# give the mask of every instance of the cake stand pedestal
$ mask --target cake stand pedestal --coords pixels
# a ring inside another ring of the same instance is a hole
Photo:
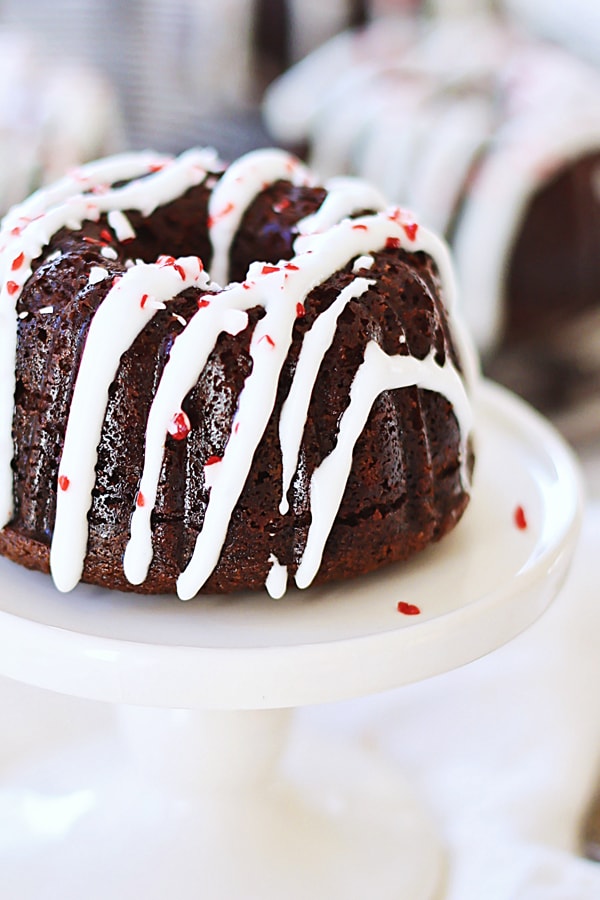
[[[337,746],[288,730],[293,707],[361,696],[436,675],[481,656],[513,638],[539,616],[559,590],[574,549],[582,513],[578,470],[562,440],[539,416],[502,389],[484,383],[478,398],[478,467],[471,506],[453,534],[411,563],[345,584],[288,594],[281,602],[254,596],[203,599],[184,605],[165,597],[143,598],[82,586],[70,595],[58,595],[47,578],[5,563],[0,566],[0,673],[48,689],[118,704],[119,736],[71,748],[15,772],[0,791],[0,896],[17,900],[131,900],[135,897],[216,900],[366,900],[431,900],[440,896],[445,857],[426,812],[398,772],[380,759],[351,744]],[[418,607],[421,613],[405,617],[398,610],[399,600]]]

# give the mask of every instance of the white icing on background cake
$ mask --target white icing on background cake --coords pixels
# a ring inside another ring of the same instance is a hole
[[[472,418],[466,387],[476,376],[476,363],[455,308],[455,285],[447,247],[433,233],[417,224],[411,214],[396,208],[352,219],[347,214],[382,202],[378,193],[352,178],[339,181],[316,214],[301,221],[293,258],[276,264],[253,263],[243,284],[232,284],[217,294],[199,295],[198,309],[175,339],[149,411],[142,472],[124,564],[126,577],[135,585],[144,581],[153,555],[151,521],[167,436],[176,421],[187,427],[181,403],[199,376],[220,332],[237,333],[248,325],[247,309],[263,305],[265,314],[254,327],[249,350],[253,365],[242,390],[222,458],[207,461],[205,470],[211,493],[192,557],[177,581],[179,597],[189,600],[202,587],[218,563],[231,516],[247,478],[257,448],[273,410],[280,372],[288,355],[294,324],[303,313],[310,291],[350,262],[369,270],[376,252],[388,246],[426,252],[435,261],[464,377],[459,375],[447,354],[441,365],[432,354],[421,361],[403,352],[389,357],[371,341],[355,378],[335,448],[314,473],[310,485],[311,523],[296,582],[306,588],[318,571],[325,543],[339,508],[351,464],[353,447],[362,431],[374,400],[382,391],[412,385],[441,393],[451,402],[460,428],[462,475],[467,488],[466,458]],[[110,213],[112,225],[131,236],[118,211],[135,208],[145,215],[205,180],[219,165],[212,151],[190,151],[176,159],[145,154],[123,155],[82,168],[46,191],[40,191],[6,218],[0,237],[0,356],[5,363],[0,398],[0,476],[2,525],[10,520],[12,509],[11,437],[18,296],[31,271],[31,264],[62,226],[78,229],[84,220],[97,221],[102,212]],[[76,379],[59,470],[56,518],[51,550],[51,570],[58,589],[70,590],[82,576],[87,543],[87,518],[95,476],[96,453],[108,397],[122,355],[153,316],[187,287],[216,291],[198,257],[161,257],[153,264],[137,261],[112,285],[93,316]],[[357,275],[306,333],[289,397],[281,413],[280,430],[283,470],[281,510],[287,512],[286,492],[295,471],[306,412],[321,361],[332,342],[338,318],[348,301],[359,298],[375,281]],[[214,190],[209,208],[209,232],[216,258],[226,274],[228,249],[235,231],[225,219],[240,221],[246,208],[265,185],[289,176],[304,185],[312,176],[283,150],[250,153],[232,166]],[[273,558],[267,586],[277,596],[285,577]],[[115,189],[113,181],[133,180]],[[99,266],[90,272],[94,284]]]
[[[585,153],[600,149],[600,80],[598,73],[559,49],[522,36],[494,18],[481,15],[439,19],[426,24],[410,18],[385,18],[357,33],[345,32],[318,49],[278,80],[267,92],[263,109],[269,129],[282,143],[310,143],[310,161],[323,179],[338,172],[354,172],[373,182],[393,201],[415,210],[421,220],[437,231],[452,228],[463,310],[479,348],[487,351],[503,335],[505,279],[511,252],[530,199],[555,173]]]

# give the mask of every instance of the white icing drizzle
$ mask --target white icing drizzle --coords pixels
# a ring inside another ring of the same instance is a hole
[[[149,412],[146,432],[144,464],[139,489],[144,498],[144,505],[136,507],[131,520],[131,535],[124,557],[124,572],[129,581],[134,584],[141,584],[146,577],[152,557],[152,535],[150,521],[156,498],[157,487],[163,460],[165,441],[173,415],[180,409],[186,395],[196,383],[214,346],[220,332],[225,331],[231,334],[236,334],[247,326],[248,318],[244,310],[246,294],[238,295],[239,306],[233,306],[227,292],[208,298],[208,305],[198,310],[182,333],[175,340]],[[213,465],[208,467],[214,477],[217,466]]]
[[[389,356],[374,342],[370,340],[365,350],[364,360],[355,377],[350,392],[350,403],[342,417],[335,447],[313,474],[310,484],[310,498],[312,519],[303,556],[295,577],[297,587],[302,588],[309,586],[319,569],[325,544],[339,508],[351,468],[354,446],[364,427],[374,401],[382,391],[411,386],[438,392],[451,401],[462,434],[468,434],[472,425],[471,407],[461,378],[447,356],[443,367],[436,363],[434,351],[423,360],[408,356]]]
[[[266,312],[255,327],[250,341],[251,371],[244,384],[222,458],[205,462],[205,485],[210,491],[203,524],[189,563],[177,581],[181,599],[193,598],[218,564],[229,524],[275,404],[279,379],[292,339],[294,324],[312,290],[350,262],[355,272],[372,267],[375,253],[388,245],[427,253],[437,265],[444,300],[467,385],[477,376],[476,361],[456,314],[454,277],[445,244],[399,208],[350,220],[347,215],[383,204],[381,196],[356,179],[338,179],[319,211],[302,221],[293,259],[275,266],[253,263],[243,284],[234,284],[220,293],[200,298],[199,307],[174,341],[148,415],[142,474],[124,561],[125,576],[136,585],[146,578],[153,554],[151,519],[156,500],[166,438],[177,416],[190,423],[182,412],[183,401],[200,376],[220,333],[236,334],[248,326],[248,309],[261,304]],[[160,259],[154,265],[136,261],[112,287],[92,319],[74,389],[59,472],[56,519],[51,550],[51,570],[59,590],[70,590],[82,575],[87,545],[87,519],[95,477],[95,466],[110,384],[114,381],[121,357],[152,317],[186,287],[215,290],[197,257]],[[0,359],[15,362],[16,304],[22,285],[31,273],[31,262],[61,227],[80,228],[82,222],[109,213],[109,223],[120,241],[131,237],[122,208],[140,210],[144,216],[206,178],[206,171],[221,168],[211,151],[191,151],[175,160],[140,154],[127,155],[86,167],[45,192],[39,192],[11,215],[1,232]],[[448,356],[441,367],[432,355],[420,361],[406,355],[388,356],[371,341],[354,380],[334,450],[313,474],[310,491],[312,522],[296,581],[302,588],[311,582],[319,566],[325,542],[336,516],[351,465],[353,448],[376,397],[383,390],[412,385],[440,392],[452,402],[462,434],[461,461],[465,478],[466,444],[471,423],[465,388]],[[313,183],[307,169],[282,151],[258,151],[232,165],[216,185],[209,204],[210,226],[217,276],[226,281],[228,251],[245,209],[265,186],[283,178],[297,184]],[[339,316],[348,302],[361,296],[375,281],[356,276],[305,334],[292,384],[279,423],[283,470],[281,512],[287,512],[286,495],[297,465],[306,413],[322,359],[333,341]],[[0,504],[8,522],[12,513],[11,433],[14,366],[0,396]],[[284,594],[288,570],[271,554],[267,587],[272,596]],[[90,284],[96,283],[104,269],[92,267]],[[109,186],[113,181],[138,178],[117,189]],[[11,263],[22,255],[15,272]]]
[[[287,567],[279,563],[278,559],[274,554],[270,554],[269,559],[271,566],[265,582],[265,586],[270,596],[274,599],[280,599],[286,592],[288,576]]]
[[[361,278],[357,278],[342,290],[332,305],[320,315],[311,328],[305,335],[289,393],[282,407],[279,425],[279,433],[282,456],[282,497],[279,508],[281,514],[287,513],[289,506],[286,495],[297,466],[298,457],[311,396],[321,363],[334,338],[339,316],[349,301],[362,295],[375,282]]]
[[[281,150],[268,148],[254,151],[245,155],[230,165],[214,188],[209,201],[209,233],[213,251],[211,266],[211,276],[216,283],[226,285],[229,280],[229,253],[232,242],[246,211],[256,197],[268,186],[279,180],[289,181],[296,186],[315,184],[309,171],[296,157]]]
[[[58,476],[57,504],[50,558],[51,571],[57,588],[63,591],[71,590],[81,578],[87,546],[87,516],[91,503],[91,496],[95,481],[95,466],[110,384],[114,381],[121,357],[156,312],[140,301],[150,290],[155,297],[168,301],[191,285],[207,288],[208,277],[199,264],[198,257],[179,258],[177,267],[153,264],[137,266],[126,272],[107,294],[91,321],[72,397]]]
[[[359,212],[371,211],[375,212],[384,210],[389,204],[380,192],[368,182],[348,176],[329,179],[325,184],[327,194],[322,204],[316,212],[300,220],[297,224],[298,233],[302,235],[323,231],[345,218]]]
[[[13,455],[12,428],[17,332],[16,305],[23,285],[32,273],[31,263],[62,227],[78,230],[85,219],[97,221],[101,213],[123,208],[136,209],[148,216],[160,205],[175,199],[193,185],[202,182],[208,169],[216,165],[214,151],[192,150],[175,159],[148,154],[123,154],[87,165],[48,188],[37,191],[22,204],[12,209],[3,221],[0,238],[0,528],[5,526],[13,514],[13,476],[10,464]],[[137,178],[120,188],[107,188],[111,183]],[[17,270],[13,270],[14,261],[21,258],[21,263]],[[104,193],[92,193],[101,185]]]
[[[213,482],[202,528],[197,538],[192,557],[176,583],[180,599],[192,599],[208,578],[217,564],[226,535],[231,515],[247,479],[256,449],[267,425],[275,403],[279,376],[291,343],[293,325],[296,318],[296,303],[290,303],[284,280],[287,273],[291,278],[299,272],[287,272],[283,269],[260,278],[251,266],[249,275],[258,279],[246,290],[240,285],[233,285],[228,292],[232,305],[243,303],[254,305],[261,302],[267,313],[257,324],[252,336],[249,351],[253,363],[251,375],[247,379],[238,399],[236,426],[231,433]]]

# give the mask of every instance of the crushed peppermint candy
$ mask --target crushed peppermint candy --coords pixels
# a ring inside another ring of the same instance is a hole
[[[527,530],[528,524],[524,509],[521,505],[518,505],[514,512],[514,520],[516,527],[520,530]]]
[[[136,233],[126,215],[119,210],[114,210],[109,212],[107,217],[108,223],[114,232],[118,241],[124,242],[132,240],[136,237]]]
[[[162,310],[166,309],[166,305],[164,302],[156,300],[154,297],[145,293],[142,296],[140,300],[140,307],[144,310],[147,306],[149,309]]]
[[[29,313],[28,311],[23,311],[18,314],[18,318],[22,320],[28,317]]]
[[[370,269],[374,262],[374,257],[370,255],[363,255],[356,258],[353,264],[352,271],[354,273],[356,273],[362,269]]]
[[[420,608],[416,605],[408,603],[404,601],[400,601],[397,605],[397,611],[405,615],[411,616],[412,615],[419,615],[421,612]]]
[[[88,285],[93,285],[98,283],[104,280],[110,276],[107,270],[101,267],[97,266],[92,266],[89,274],[88,281]]]
[[[175,262],[175,257],[168,255],[164,254],[160,254],[156,260],[156,265],[161,267],[172,266]]]
[[[38,310],[39,314],[45,315],[50,314],[54,312],[54,308],[51,304],[47,306],[43,307]]]
[[[184,327],[187,325],[187,320],[182,316],[176,313],[173,313],[172,316],[175,319]]]
[[[180,441],[185,439],[191,431],[191,425],[188,415],[182,410],[181,410],[173,416],[167,428],[168,432],[175,440]]]
[[[112,260],[118,260],[118,254],[113,247],[106,246],[102,247],[100,252],[103,257]]]

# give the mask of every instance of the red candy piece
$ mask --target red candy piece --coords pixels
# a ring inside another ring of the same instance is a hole
[[[304,305],[300,302],[298,302],[296,306],[296,313],[297,317],[301,317],[305,316],[306,313]]]
[[[216,455],[212,455],[206,460],[205,465],[206,466],[210,466],[218,463],[222,461],[222,457]]]
[[[167,255],[162,254],[157,257],[156,264],[162,267],[167,266],[172,266],[175,262],[175,257]]]
[[[197,304],[198,308],[204,308],[210,305],[210,300],[209,300],[204,297],[202,297],[198,299]]]
[[[368,229],[366,225],[361,223],[357,223],[359,224],[354,224],[352,227],[353,230],[360,230],[367,231]]]
[[[279,271],[279,267],[278,266],[268,265],[264,265],[261,270],[264,275],[272,273]]]
[[[514,515],[514,519],[516,527],[520,530],[526,530],[528,526],[527,520],[525,514],[523,507],[519,505],[515,510]]]
[[[10,280],[6,282],[6,287],[9,294],[12,295],[16,293],[19,289],[19,285],[15,282]]]
[[[397,237],[388,237],[386,241],[385,247],[388,249],[396,249],[400,248],[400,239]]]
[[[70,481],[68,477],[64,475],[60,475],[58,481],[59,486],[62,491],[66,491],[70,485]]]
[[[421,611],[419,607],[413,604],[408,603],[401,600],[397,605],[397,611],[405,615],[418,615]]]
[[[145,500],[144,495],[140,492],[138,492],[136,500],[136,505],[139,507],[143,507],[145,504]]]
[[[408,238],[412,241],[414,241],[418,230],[418,223],[410,223],[408,224],[403,224],[402,226]]]
[[[24,254],[22,251],[13,261],[10,268],[14,271],[18,269],[22,266],[24,259]]]
[[[179,441],[185,439],[191,431],[191,425],[188,415],[181,409],[176,415],[174,415],[168,428],[169,433],[174,439]]]

